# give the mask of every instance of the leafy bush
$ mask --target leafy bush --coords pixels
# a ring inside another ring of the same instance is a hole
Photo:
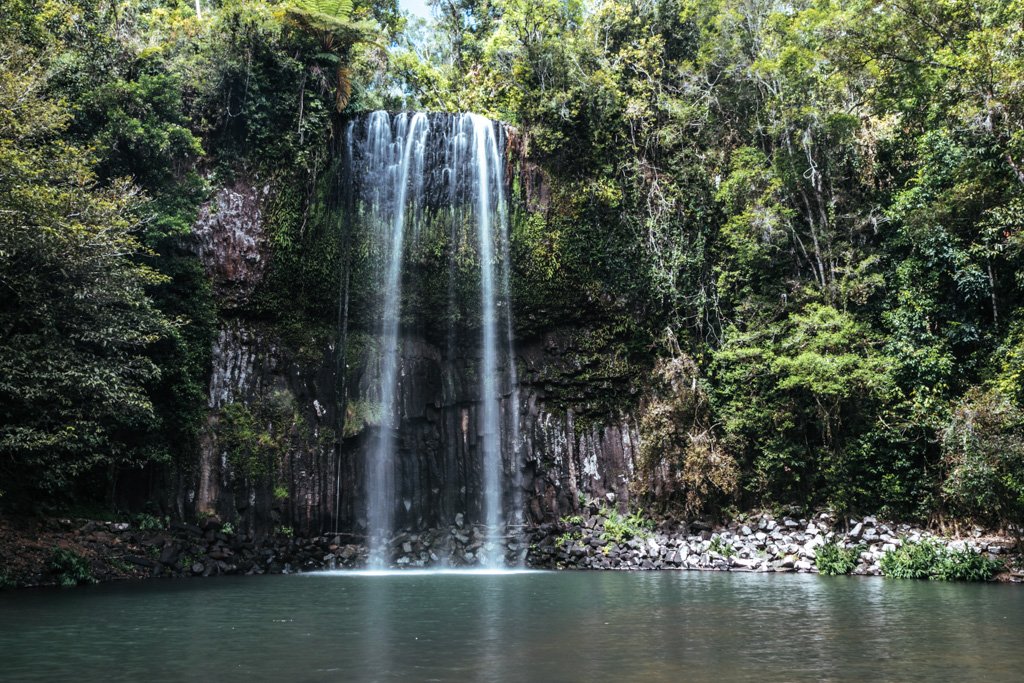
[[[958,551],[947,551],[940,559],[933,569],[931,576],[933,580],[952,581],[987,581],[1000,569],[1000,563],[980,553],[974,552],[968,549]]]
[[[985,556],[967,549],[958,551],[954,551],[933,540],[925,540],[919,543],[909,543],[884,555],[881,561],[882,572],[886,577],[897,578],[927,579],[947,581],[985,581],[991,579],[1001,564]]]
[[[847,549],[837,542],[829,542],[819,547],[816,551],[816,565],[820,574],[831,576],[848,574],[856,568],[857,558],[862,548],[859,546]]]
[[[674,352],[675,358],[658,360],[653,377],[656,395],[646,407],[640,422],[641,437],[638,464],[650,483],[659,478],[657,472],[667,466],[669,474],[659,485],[668,488],[661,493],[685,493],[684,509],[687,514],[694,515],[730,500],[738,490],[739,468],[733,456],[725,451],[715,434],[707,397],[699,380],[699,371],[694,361],[681,353],[674,338],[669,338],[668,345]]]
[[[154,531],[163,529],[167,527],[169,520],[165,519],[146,513],[140,513],[135,516],[135,526],[141,531]]]
[[[711,541],[709,548],[710,551],[728,558],[735,554],[735,549],[730,545],[724,542],[720,536],[715,536]]]
[[[944,549],[938,542],[926,539],[918,543],[907,543],[893,551],[887,552],[882,558],[880,563],[883,574],[887,577],[909,579],[920,579],[929,578],[933,568],[940,560]]]
[[[604,528],[601,534],[601,541],[618,543],[635,538],[646,538],[653,527],[653,522],[643,516],[641,512],[637,511],[627,516],[623,516],[616,511],[609,508],[602,508],[600,514],[605,517]]]
[[[73,587],[80,584],[96,583],[88,560],[72,550],[60,548],[54,548],[50,560],[50,568],[57,576],[58,583],[63,587]]]

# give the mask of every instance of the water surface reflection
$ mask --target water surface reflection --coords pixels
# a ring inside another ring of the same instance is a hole
[[[1024,591],[1015,586],[943,584],[872,579],[682,572],[402,573],[345,573],[108,585],[67,591],[43,590],[0,594],[0,672],[9,680],[287,681],[704,681],[1013,680],[1023,669]]]

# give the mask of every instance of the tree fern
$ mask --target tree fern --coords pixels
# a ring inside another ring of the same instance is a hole
[[[286,17],[299,28],[315,36],[321,44],[323,51],[320,56],[323,61],[331,62],[335,68],[336,88],[336,107],[339,112],[347,106],[351,93],[351,72],[347,64],[347,53],[354,44],[368,42],[376,27],[371,21],[351,21],[352,0],[294,0],[293,5],[286,10]]]

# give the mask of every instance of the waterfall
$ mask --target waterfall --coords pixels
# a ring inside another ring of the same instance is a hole
[[[363,148],[364,164],[362,171],[368,192],[371,221],[383,239],[379,245],[386,265],[381,289],[380,334],[380,422],[366,476],[367,506],[367,522],[371,568],[387,566],[389,558],[388,543],[394,527],[395,489],[395,431],[401,418],[396,402],[399,359],[400,305],[402,289],[401,275],[406,231],[406,208],[410,183],[419,186],[423,171],[423,161],[428,129],[426,114],[400,114],[394,120],[385,112],[375,112],[369,116]]]
[[[470,114],[463,119],[470,130],[473,150],[472,161],[475,172],[474,193],[480,264],[481,296],[481,344],[480,397],[482,418],[483,456],[484,523],[489,531],[483,561],[484,566],[500,565],[500,539],[502,528],[501,473],[502,469],[497,366],[497,320],[494,269],[495,251],[492,230],[492,220],[503,190],[500,175],[499,157],[492,124],[485,117]]]
[[[373,391],[380,404],[380,416],[365,470],[367,534],[370,540],[370,566],[380,568],[390,563],[389,540],[395,534],[399,483],[395,476],[401,462],[399,435],[405,389],[401,386],[403,307],[415,293],[417,270],[411,263],[423,258],[422,250],[444,247],[449,255],[447,265],[445,367],[438,403],[455,400],[455,367],[458,344],[455,318],[469,313],[473,319],[459,321],[460,328],[479,329],[473,359],[477,361],[476,422],[481,498],[479,517],[472,520],[488,529],[478,562],[487,568],[504,566],[506,527],[505,510],[510,508],[514,525],[521,522],[518,455],[519,433],[517,378],[513,356],[507,202],[505,194],[502,127],[484,117],[472,114],[389,114],[378,110],[347,128],[346,148],[352,149],[351,182],[356,186],[358,220],[366,227],[379,281],[373,287],[379,326],[378,370]],[[471,278],[478,278],[479,307],[459,296]],[[472,245],[475,275],[465,272],[467,245]]]

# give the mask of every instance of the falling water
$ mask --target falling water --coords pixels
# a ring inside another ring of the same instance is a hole
[[[483,559],[484,566],[493,566],[500,563],[500,537],[502,528],[502,469],[497,360],[497,321],[494,267],[495,254],[492,223],[494,208],[492,198],[501,194],[499,157],[492,123],[481,115],[466,115],[466,121],[472,130],[473,160],[476,174],[474,190],[481,276],[481,344],[480,395],[482,419],[483,480],[485,521],[489,536]]]
[[[381,418],[367,472],[367,525],[370,538],[370,567],[384,567],[389,562],[388,543],[394,526],[395,488],[395,432],[400,417],[396,404],[398,378],[400,305],[402,288],[401,275],[406,227],[406,205],[411,175],[417,186],[421,175],[428,128],[426,114],[398,114],[392,130],[391,117],[385,112],[374,112],[369,118],[364,146],[364,181],[368,190],[372,222],[387,236],[382,245],[386,265],[383,284],[380,334],[381,344],[380,367],[380,400]]]
[[[389,558],[387,540],[395,532],[397,447],[396,430],[399,425],[399,345],[403,263],[430,215],[447,222],[446,235],[453,252],[464,228],[471,224],[479,263],[479,314],[478,423],[482,502],[482,522],[489,532],[479,560],[484,567],[503,567],[505,524],[503,509],[511,505],[516,523],[519,519],[520,495],[504,501],[502,393],[507,389],[511,394],[504,414],[513,491],[518,489],[518,414],[517,379],[512,354],[512,325],[509,297],[508,213],[504,196],[503,157],[499,146],[500,130],[491,120],[471,114],[429,116],[375,112],[363,120],[361,142],[356,145],[354,168],[364,215],[369,220],[381,259],[379,393],[382,415],[366,471],[367,513],[371,568],[386,566]],[[448,315],[466,302],[455,302],[457,268],[449,266]],[[455,331],[449,326],[446,372],[454,373]],[[451,399],[454,388],[451,376],[443,381],[444,398]],[[503,378],[499,366],[503,352],[507,369]]]

